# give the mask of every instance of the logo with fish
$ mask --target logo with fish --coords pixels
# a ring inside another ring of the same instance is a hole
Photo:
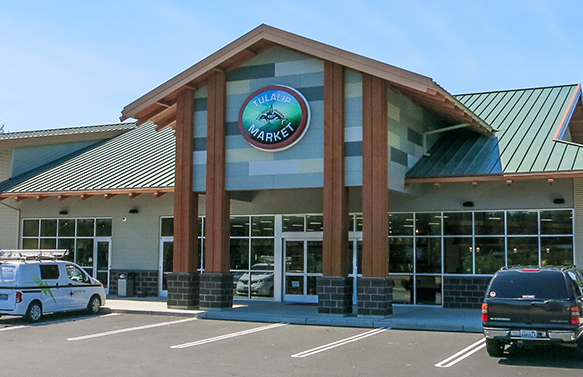
[[[279,151],[290,147],[299,141],[308,129],[310,118],[310,111],[307,100],[300,92],[293,88],[281,85],[274,85],[262,88],[251,94],[244,102],[239,113],[239,129],[244,138],[253,146],[261,150],[270,151]]]

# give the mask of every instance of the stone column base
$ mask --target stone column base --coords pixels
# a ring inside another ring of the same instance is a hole
[[[353,278],[347,277],[336,277],[322,276],[317,278],[318,308],[318,314],[329,314],[348,315],[352,314]]]
[[[200,307],[208,309],[228,309],[232,308],[233,302],[233,275],[230,273],[225,274],[219,273],[204,273],[200,275]]]
[[[388,278],[382,278],[362,277],[357,280],[358,300],[358,316],[380,316],[384,317],[392,315],[393,287],[393,281]]]
[[[188,273],[178,272],[174,272],[167,275],[168,292],[167,307],[173,309],[198,309],[199,305],[199,273],[197,272]]]

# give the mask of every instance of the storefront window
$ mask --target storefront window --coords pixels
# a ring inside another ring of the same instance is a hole
[[[305,228],[304,223],[305,217],[303,216],[285,215],[287,216],[283,216],[283,232],[304,232]]]
[[[505,231],[504,212],[474,212],[475,220],[475,235],[504,235]]]
[[[73,219],[60,219],[58,220],[59,226],[59,236],[62,237],[74,237],[75,235],[75,220]]]
[[[508,237],[508,266],[516,266],[520,265],[525,266],[535,266],[539,264],[538,241],[538,237]]]
[[[99,237],[108,237],[112,236],[112,220],[110,219],[97,219],[96,222],[96,236]]]
[[[56,237],[57,235],[57,220],[41,220],[41,236],[48,237]]]
[[[413,213],[395,213],[393,214],[389,214],[389,235],[392,236],[400,236],[398,235],[412,236],[414,232],[414,226],[415,228]]]
[[[473,274],[473,253],[472,238],[466,237],[449,237],[444,240],[445,247],[444,248],[445,274]]]
[[[40,224],[39,220],[24,220],[23,223],[23,236],[28,237],[32,237],[39,236],[39,224]]]
[[[540,217],[541,223],[541,234],[555,234],[568,235],[573,233],[573,224],[572,211],[541,211]]]
[[[538,233],[538,211],[508,211],[507,213],[508,235],[527,235],[531,234],[533,235]]]
[[[455,212],[453,213],[444,213],[444,235],[472,235],[472,212]]]
[[[77,220],[77,236],[80,237],[92,237],[95,235],[94,224],[94,219],[81,219]]]
[[[389,273],[413,273],[413,238],[389,238]]]
[[[501,268],[505,266],[505,239],[500,237],[477,237],[475,241],[475,254],[476,274],[493,274]]]
[[[413,276],[406,276],[390,275],[389,278],[393,283],[393,302],[397,304],[414,304],[413,289],[414,286],[413,281]]]
[[[249,235],[249,216],[243,217],[230,217],[230,233],[231,237],[244,237]]]
[[[434,274],[436,273],[441,274],[441,238],[417,238],[416,241],[415,253],[416,257],[416,273],[430,273]]]
[[[416,300],[417,304],[424,305],[442,305],[442,278],[439,276],[420,276],[417,278],[416,293]]]
[[[441,235],[441,219],[442,217],[440,213],[417,213],[415,216],[415,235]]]
[[[308,232],[322,232],[323,230],[323,216],[319,215],[310,215],[306,216],[306,225],[307,223],[306,230]]]
[[[164,237],[170,237],[174,236],[174,219],[172,218],[161,218],[161,236]]]
[[[569,265],[573,264],[573,241],[572,237],[541,237],[541,265],[546,266],[556,266]]]
[[[274,216],[252,216],[251,235],[254,236],[265,236],[270,237],[274,236],[274,230],[275,226],[274,221]]]

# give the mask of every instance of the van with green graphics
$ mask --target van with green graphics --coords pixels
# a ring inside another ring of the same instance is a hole
[[[43,314],[67,311],[86,310],[90,313],[96,314],[105,302],[106,297],[103,285],[97,280],[89,276],[81,267],[74,263],[57,259],[66,255],[67,250],[0,250],[0,316],[7,315],[24,316],[29,322],[37,322],[42,318]]]

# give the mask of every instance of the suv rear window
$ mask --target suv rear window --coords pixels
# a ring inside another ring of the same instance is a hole
[[[562,272],[558,271],[518,272],[520,271],[505,271],[496,275],[492,282],[489,293],[489,297],[519,299],[568,299],[569,295],[566,282]]]

